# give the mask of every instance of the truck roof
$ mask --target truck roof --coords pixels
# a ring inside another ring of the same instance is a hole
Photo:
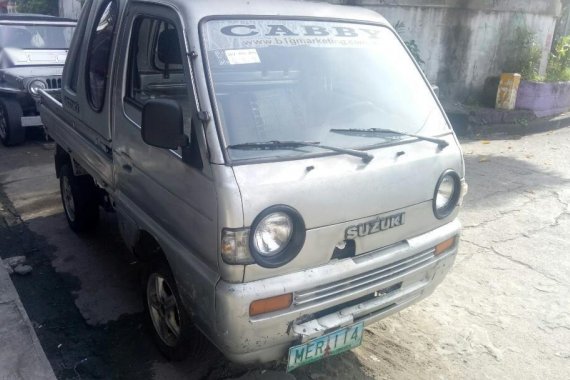
[[[171,5],[178,9],[189,19],[197,22],[205,17],[214,16],[266,16],[274,18],[285,17],[298,17],[325,18],[341,20],[348,20],[388,25],[390,24],[379,14],[371,10],[361,7],[355,7],[340,5],[335,5],[325,2],[290,0],[195,0],[191,1],[185,0],[167,0],[162,3]],[[143,0],[147,2],[156,3],[156,0]]]
[[[15,13],[8,14],[0,14],[0,22],[8,21],[21,22],[23,23],[28,22],[35,22],[39,21],[44,22],[52,22],[57,23],[61,22],[68,23],[74,23],[77,21],[72,19],[66,18],[57,17],[48,15],[35,14]]]

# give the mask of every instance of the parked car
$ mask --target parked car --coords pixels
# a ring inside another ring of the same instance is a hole
[[[67,19],[41,15],[13,14],[2,14],[0,18],[0,140],[6,145],[16,145],[22,143],[25,139],[25,128],[42,126],[36,102],[39,98],[39,89],[56,89],[61,87],[61,74],[75,26],[75,21]]]
[[[428,296],[442,281],[457,256],[460,228],[457,213],[466,189],[464,163],[459,143],[430,85],[391,25],[375,11],[314,2],[243,0],[150,0],[146,1],[86,0],[71,47],[61,90],[42,90],[41,117],[57,145],[55,163],[66,217],[72,230],[80,232],[95,228],[101,207],[116,211],[123,239],[144,268],[144,303],[157,345],[170,358],[179,359],[198,343],[195,326],[231,360],[242,363],[259,363],[288,358],[288,370],[360,345],[365,327]]]

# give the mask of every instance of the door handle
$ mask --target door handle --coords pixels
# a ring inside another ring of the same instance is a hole
[[[125,171],[129,173],[131,173],[133,168],[132,167],[132,166],[128,164],[124,164],[123,166],[122,164],[122,169]]]

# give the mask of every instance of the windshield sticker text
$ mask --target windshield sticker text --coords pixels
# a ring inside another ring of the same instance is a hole
[[[240,50],[226,50],[225,53],[227,60],[230,65],[247,64],[253,64],[260,63],[260,59],[258,54],[255,49],[242,49]]]
[[[289,26],[274,24],[260,26],[254,25],[231,25],[221,28],[221,33],[228,36],[237,37],[251,37],[256,36],[279,37],[289,36],[332,37],[365,37],[377,39],[380,32],[378,29],[373,29],[349,27],[342,27],[338,26],[330,27],[310,25],[297,26],[293,28]]]
[[[334,23],[330,22],[316,22],[306,23],[295,20],[272,21],[264,20],[245,20],[241,21],[231,20],[218,20],[208,23],[208,39],[210,43],[211,50],[216,50],[223,47],[235,49],[260,48],[272,46],[290,47],[295,46],[330,47],[356,47],[375,46],[382,40],[383,32],[388,32],[386,28],[372,26]]]

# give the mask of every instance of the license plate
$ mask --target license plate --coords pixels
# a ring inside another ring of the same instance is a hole
[[[343,328],[323,336],[314,339],[306,343],[289,348],[287,372],[288,372],[304,365],[312,363],[326,357],[335,355],[352,349],[361,345],[362,341],[364,327],[363,322]]]
[[[29,116],[25,117],[21,117],[21,126],[24,127],[42,126],[43,124],[40,116]]]

